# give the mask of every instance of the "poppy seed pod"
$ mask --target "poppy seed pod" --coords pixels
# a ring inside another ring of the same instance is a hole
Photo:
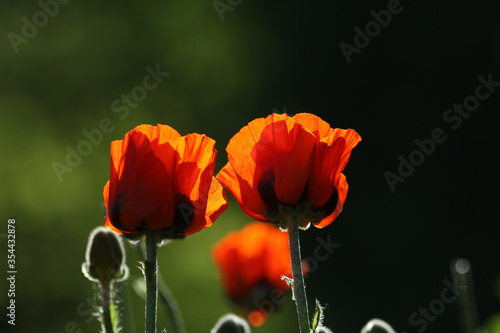
[[[86,277],[93,281],[103,284],[109,284],[110,282],[119,278],[122,279],[126,277],[127,269],[125,265],[125,253],[122,240],[112,231],[105,227],[97,227],[90,234],[87,246],[86,255],[86,262],[82,265],[82,270]]]

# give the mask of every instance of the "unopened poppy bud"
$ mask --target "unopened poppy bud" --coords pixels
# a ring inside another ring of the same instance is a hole
[[[97,227],[90,234],[87,246],[86,255],[86,262],[82,265],[82,270],[86,277],[93,281],[105,284],[109,283],[113,280],[120,278],[124,278],[123,274],[125,274],[127,270],[125,264],[125,253],[122,240],[112,231],[105,227]]]
[[[248,323],[243,319],[233,314],[227,314],[222,317],[219,320],[211,331],[211,333],[251,333],[250,327]]]
[[[362,328],[361,333],[395,333],[395,331],[390,324],[380,319],[376,318],[372,319]]]

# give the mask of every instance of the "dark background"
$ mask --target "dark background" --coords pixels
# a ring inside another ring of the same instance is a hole
[[[183,134],[199,131],[217,140],[219,170],[227,160],[224,149],[231,136],[253,119],[275,112],[312,112],[336,127],[356,129],[363,138],[345,171],[351,189],[344,210],[335,223],[322,230],[311,229],[301,234],[304,257],[312,256],[320,238],[341,244],[306,280],[311,306],[315,297],[327,306],[325,323],[336,332],[356,332],[373,316],[388,320],[397,331],[416,332],[421,326],[410,325],[409,317],[439,297],[450,277],[449,262],[459,256],[471,261],[480,323],[498,332],[499,290],[498,194],[497,125],[500,90],[493,93],[455,130],[442,119],[445,111],[475,93],[479,75],[500,83],[500,4],[493,1],[401,1],[401,9],[348,63],[338,44],[344,42],[353,45],[357,26],[363,31],[366,23],[375,20],[370,12],[387,9],[388,1],[272,1],[243,1],[219,17],[211,1],[175,1],[153,2],[127,1],[74,1],[59,5],[58,12],[15,52],[8,36],[10,32],[22,36],[23,16],[33,23],[33,15],[42,10],[38,2],[3,1],[0,7],[0,141],[2,186],[0,196],[2,219],[16,218],[18,276],[16,282],[17,326],[12,328],[2,317],[1,332],[63,332],[67,323],[74,322],[82,332],[98,331],[98,323],[89,319],[88,307],[79,305],[97,291],[80,273],[88,233],[103,222],[102,189],[109,174],[109,144],[140,123],[167,123]],[[207,332],[219,316],[233,309],[220,290],[219,277],[209,255],[211,245],[229,230],[239,229],[248,221],[233,199],[229,210],[209,229],[160,249],[160,266],[183,311],[190,332]],[[397,173],[400,155],[406,158],[418,148],[413,141],[428,139],[435,128],[442,128],[448,137],[392,192],[383,174],[388,171]],[[102,118],[110,118],[115,127],[59,182],[51,164],[56,161],[64,164],[67,145],[74,149],[85,137],[81,131],[96,129]],[[171,74],[122,120],[110,104],[142,83],[147,65]],[[295,331],[293,303],[289,300],[258,332]],[[458,332],[457,303],[450,303],[425,332]],[[131,281],[140,277],[132,247],[127,247],[132,278],[126,284],[137,327],[142,327],[142,301],[130,290]],[[7,306],[5,278],[0,281],[1,307]],[[0,246],[6,254],[6,238],[0,238]]]

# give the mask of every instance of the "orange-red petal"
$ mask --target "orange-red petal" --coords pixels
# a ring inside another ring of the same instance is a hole
[[[167,204],[172,198],[172,194],[163,189],[170,187],[171,179],[162,162],[151,147],[148,137],[139,131],[132,131],[126,134],[122,142],[118,141],[111,142],[111,151],[112,167],[109,189],[107,212],[108,217],[116,229],[133,232],[147,228],[154,230],[165,229],[168,217],[172,215],[172,211]]]
[[[297,204],[304,190],[310,169],[315,147],[315,137],[301,125],[294,122],[289,118],[286,120],[273,121],[262,129],[261,140],[257,142],[252,152],[252,159],[256,162],[258,172],[256,174],[259,180],[263,179],[266,172],[272,171],[274,175],[275,181],[274,187],[276,197],[279,204],[291,206]]]
[[[296,205],[303,193],[311,165],[316,141],[314,135],[287,115],[272,114],[266,118],[259,118],[254,120],[240,130],[230,141],[227,147],[228,163],[221,171],[217,177],[224,187],[228,189],[237,199],[244,211],[249,215],[260,220],[266,211],[274,211],[278,209],[278,205]]]
[[[316,138],[318,142],[322,139],[328,136],[333,134],[334,131],[329,124],[316,115],[308,113],[300,113],[293,116],[294,120],[308,130],[313,133]]]
[[[228,205],[227,197],[225,192],[223,188],[219,182],[215,177],[212,177],[210,188],[208,194],[207,205],[205,214],[207,221],[205,228],[211,226],[220,215],[227,209]],[[186,232],[187,235],[191,233]]]
[[[259,223],[250,223],[238,232],[230,232],[215,245],[212,252],[214,259],[222,273],[222,277],[226,291],[233,299],[240,300],[250,296],[252,290],[264,281],[276,288],[287,291],[288,287],[281,279],[282,275],[291,276],[291,267],[287,234],[269,224]]]
[[[168,125],[140,125],[126,134],[123,140],[113,141],[110,148],[111,160],[110,182],[105,186],[104,193],[107,214],[105,225],[113,230],[124,233],[141,231],[146,229],[155,230],[166,230],[179,235],[191,234],[210,225],[228,205],[220,185],[212,185],[216,153],[213,140],[204,135],[192,134],[183,137]],[[207,213],[208,197],[213,194],[213,204]]]
[[[245,195],[245,200],[243,200],[242,191],[250,191],[251,187],[248,181],[239,176],[234,170],[231,164],[228,162],[219,172],[216,177],[220,183],[237,201],[244,213],[256,220],[261,221],[267,221],[267,218],[263,214],[266,210],[266,206],[260,196],[261,195]]]
[[[323,228],[327,226],[332,223],[343,210],[343,206],[347,197],[348,189],[348,184],[345,175],[341,173],[339,181],[336,190],[338,194],[337,202],[334,209],[328,215],[324,217],[319,221],[312,224],[318,228]]]
[[[318,144],[316,154],[310,176],[308,182],[308,187],[307,200],[311,201],[314,209],[325,211],[328,217],[329,223],[341,212],[343,204],[346,198],[348,186],[344,176],[341,173],[345,167],[349,159],[352,150],[361,140],[359,134],[355,131],[351,129],[345,130],[339,129],[335,129],[332,135],[322,139]],[[327,225],[326,221],[324,218],[322,221],[314,223],[315,226],[322,227]]]
[[[179,139],[176,143],[175,149],[179,154],[179,160],[175,170],[175,191],[179,201],[179,195],[183,197],[184,202],[179,202],[178,210],[178,214],[174,223],[186,223],[182,227],[183,233],[194,233],[206,227],[208,222],[205,214],[208,201],[208,197],[210,190],[215,162],[216,153],[215,148],[215,141],[204,135],[196,134],[189,134]]]

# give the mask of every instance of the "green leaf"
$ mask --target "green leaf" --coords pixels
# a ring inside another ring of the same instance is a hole
[[[324,319],[323,308],[317,299],[316,300],[316,309],[312,319],[312,325],[311,323],[312,332],[316,332],[316,329],[320,326],[322,325],[323,317]]]
[[[141,298],[145,299],[146,295],[146,285],[144,279],[145,278],[139,277],[141,278],[137,278],[132,282],[132,286],[134,290]]]

